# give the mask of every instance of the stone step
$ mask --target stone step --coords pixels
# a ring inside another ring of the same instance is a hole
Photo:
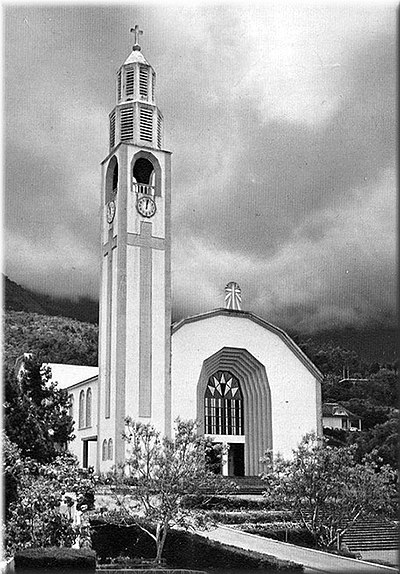
[[[399,530],[398,525],[391,523],[387,523],[380,521],[365,521],[352,527],[344,536],[343,540],[350,550],[355,552],[359,551],[378,550],[394,550],[399,548]]]

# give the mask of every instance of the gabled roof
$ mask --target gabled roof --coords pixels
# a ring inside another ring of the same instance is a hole
[[[322,408],[322,415],[327,417],[332,416],[345,416],[353,418],[361,418],[358,416],[351,412],[339,403],[323,403]]]
[[[74,365],[53,363],[48,364],[51,369],[53,381],[58,383],[58,388],[64,389],[76,384],[81,383],[98,376],[99,368],[91,366]]]
[[[281,329],[269,323],[260,317],[250,312],[246,311],[233,310],[224,308],[220,308],[211,311],[185,318],[173,324],[171,329],[172,335],[175,333],[185,325],[190,323],[205,320],[217,316],[226,316],[249,320],[277,335],[291,350],[317,380],[322,381],[323,375],[313,363],[285,332]]]

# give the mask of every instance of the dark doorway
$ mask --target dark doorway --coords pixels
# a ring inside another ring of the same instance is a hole
[[[89,447],[89,442],[96,443],[97,443],[97,437],[90,436],[92,437],[90,437],[83,439],[82,438],[83,452],[83,457],[82,464],[83,468],[88,468],[89,464],[89,448],[93,448],[93,447]],[[95,447],[96,449],[96,444],[94,444],[94,449]]]
[[[229,443],[228,460],[228,476],[245,476],[244,453],[244,444],[240,443]]]

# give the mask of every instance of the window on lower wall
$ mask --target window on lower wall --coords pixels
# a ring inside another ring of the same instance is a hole
[[[91,388],[88,388],[86,394],[86,427],[90,427],[92,424],[92,393]]]
[[[106,439],[104,439],[102,445],[102,459],[103,461],[107,460],[108,454],[108,444]]]
[[[228,371],[218,371],[209,378],[205,395],[205,424],[204,426],[206,434],[217,435],[244,435],[243,404],[243,400],[238,379]]]
[[[84,390],[81,390],[79,396],[79,428],[83,428],[85,425],[85,394]]]
[[[113,440],[110,438],[108,442],[108,459],[111,460],[113,459]]]

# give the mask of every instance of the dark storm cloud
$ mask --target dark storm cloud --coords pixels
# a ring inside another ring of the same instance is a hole
[[[100,162],[107,154],[108,115],[114,104],[115,72],[128,55],[131,43],[128,28],[138,22],[144,30],[143,53],[157,71],[157,100],[165,116],[165,146],[173,151],[173,286],[175,318],[223,305],[223,286],[230,280],[237,280],[243,288],[245,307],[282,326],[310,330],[329,325],[387,324],[393,319],[395,295],[395,167],[394,158],[395,46],[394,9],[361,6],[343,11],[340,7],[313,7],[213,6],[190,8],[185,6],[151,7],[122,6],[8,6],[5,12],[6,148],[5,209],[6,270],[14,281],[55,294],[96,296],[99,291],[99,212]]]
[[[354,190],[365,187],[365,193],[372,193],[366,189],[378,181],[385,169],[394,165],[395,135],[395,80],[393,66],[395,47],[394,38],[379,38],[379,41],[365,47],[347,63],[349,77],[354,79],[352,86],[341,99],[338,109],[329,121],[320,126],[300,125],[285,121],[263,122],[260,112],[240,101],[246,112],[240,115],[241,122],[234,139],[241,144],[235,157],[229,179],[222,188],[213,189],[214,174],[208,171],[208,165],[198,161],[196,166],[187,165],[189,175],[200,171],[205,184],[202,191],[209,199],[213,193],[219,196],[216,201],[202,202],[202,208],[195,211],[187,207],[187,227],[207,236],[212,232],[214,244],[222,248],[235,249],[244,253],[251,251],[261,255],[281,249],[283,244],[293,241],[296,236],[306,234],[315,239],[327,232],[327,225],[335,225],[335,221],[318,220],[325,208],[338,209],[353,200]],[[204,126],[217,125],[221,135],[221,109],[214,109],[214,122],[210,112],[205,112]],[[195,126],[200,138],[209,136],[210,127]],[[228,133],[228,116],[223,130]],[[222,152],[225,148],[225,137],[222,141]],[[226,218],[221,222],[221,211]],[[211,149],[217,149],[211,141]]]

